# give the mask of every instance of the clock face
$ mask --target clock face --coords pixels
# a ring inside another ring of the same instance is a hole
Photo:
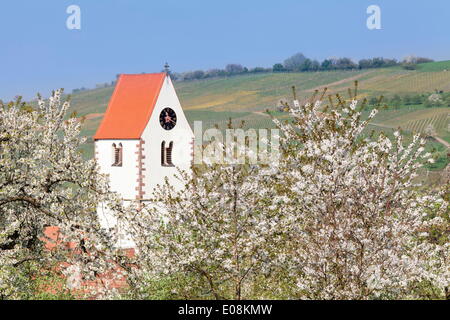
[[[161,111],[159,119],[161,126],[166,130],[170,130],[176,125],[177,117],[176,119],[176,114],[171,108],[167,107]]]

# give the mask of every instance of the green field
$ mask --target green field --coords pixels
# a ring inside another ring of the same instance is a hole
[[[420,94],[428,95],[436,91],[450,92],[450,65],[450,61],[442,61],[422,64],[415,70],[405,70],[400,67],[351,71],[340,71],[293,73],[271,73],[251,74],[228,77],[180,82],[175,83],[177,92],[190,124],[197,120],[203,121],[203,128],[214,127],[225,128],[229,118],[233,118],[233,125],[239,125],[243,120],[246,128],[269,128],[274,126],[270,118],[263,113],[268,109],[274,112],[279,99],[292,100],[291,86],[296,86],[300,100],[304,101],[312,95],[315,89],[321,90],[327,86],[329,94],[341,93],[347,97],[347,90],[357,79],[359,83],[358,99],[382,95],[389,97],[397,94],[401,95]],[[445,106],[428,108],[423,105],[402,105],[381,111],[374,120],[374,125],[370,128],[390,132],[399,126],[407,136],[417,133],[422,133],[430,123],[436,129],[437,136],[450,143],[449,122],[449,107]],[[71,111],[76,111],[79,116],[86,116],[83,127],[83,134],[91,138],[101,121],[114,87],[110,87],[75,93],[71,98]],[[440,155],[438,163],[429,169],[441,169],[447,165],[446,146],[436,141],[430,141],[428,147]],[[92,157],[92,138],[84,151],[87,157]],[[279,116],[284,117],[283,113],[273,112]]]
[[[432,62],[428,63],[420,64],[418,68],[419,71],[426,72],[436,72],[443,71],[445,70],[450,71],[450,61],[448,60],[446,61]]]

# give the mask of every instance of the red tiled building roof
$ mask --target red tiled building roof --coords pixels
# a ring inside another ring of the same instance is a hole
[[[166,75],[165,73],[155,73],[151,74],[121,74],[118,80],[104,117],[94,137],[95,140],[104,139],[139,139],[143,132],[151,116]]]

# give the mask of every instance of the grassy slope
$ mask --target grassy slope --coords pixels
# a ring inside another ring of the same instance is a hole
[[[216,124],[223,128],[230,116],[236,125],[244,120],[247,127],[260,128],[273,126],[269,118],[260,113],[268,109],[274,109],[279,99],[284,98],[291,99],[291,86],[296,85],[300,99],[310,97],[314,90],[327,87],[329,93],[346,93],[347,87],[352,87],[354,80],[359,80],[359,98],[376,95],[390,96],[394,94],[428,93],[437,90],[450,91],[450,70],[450,61],[421,64],[416,71],[408,71],[398,67],[382,69],[304,73],[273,73],[255,74],[221,78],[182,82],[174,84],[189,121],[203,120],[203,128],[211,127]],[[408,133],[415,131],[421,132],[430,123],[436,126],[439,136],[450,142],[450,135],[448,129],[449,108],[425,108],[421,106],[404,106],[397,110],[383,110],[377,116],[374,122],[382,126],[377,129],[390,131],[389,127],[395,128],[400,126]],[[78,93],[72,96],[72,108],[81,116],[87,115],[89,119],[85,120],[83,133],[89,137],[93,135],[101,120],[112,93],[113,88],[102,88]],[[445,149],[441,144],[429,142],[431,146],[445,154]],[[86,156],[92,156],[92,146],[86,146]]]

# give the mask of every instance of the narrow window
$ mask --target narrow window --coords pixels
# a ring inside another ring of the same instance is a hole
[[[161,146],[161,166],[174,166],[172,162],[172,155],[173,145],[173,141],[169,143],[169,145],[167,148],[165,141],[162,141]]]
[[[112,154],[113,162],[112,166],[122,166],[122,152],[123,148],[121,143],[120,142],[118,146],[114,143],[112,145],[113,156]]]

